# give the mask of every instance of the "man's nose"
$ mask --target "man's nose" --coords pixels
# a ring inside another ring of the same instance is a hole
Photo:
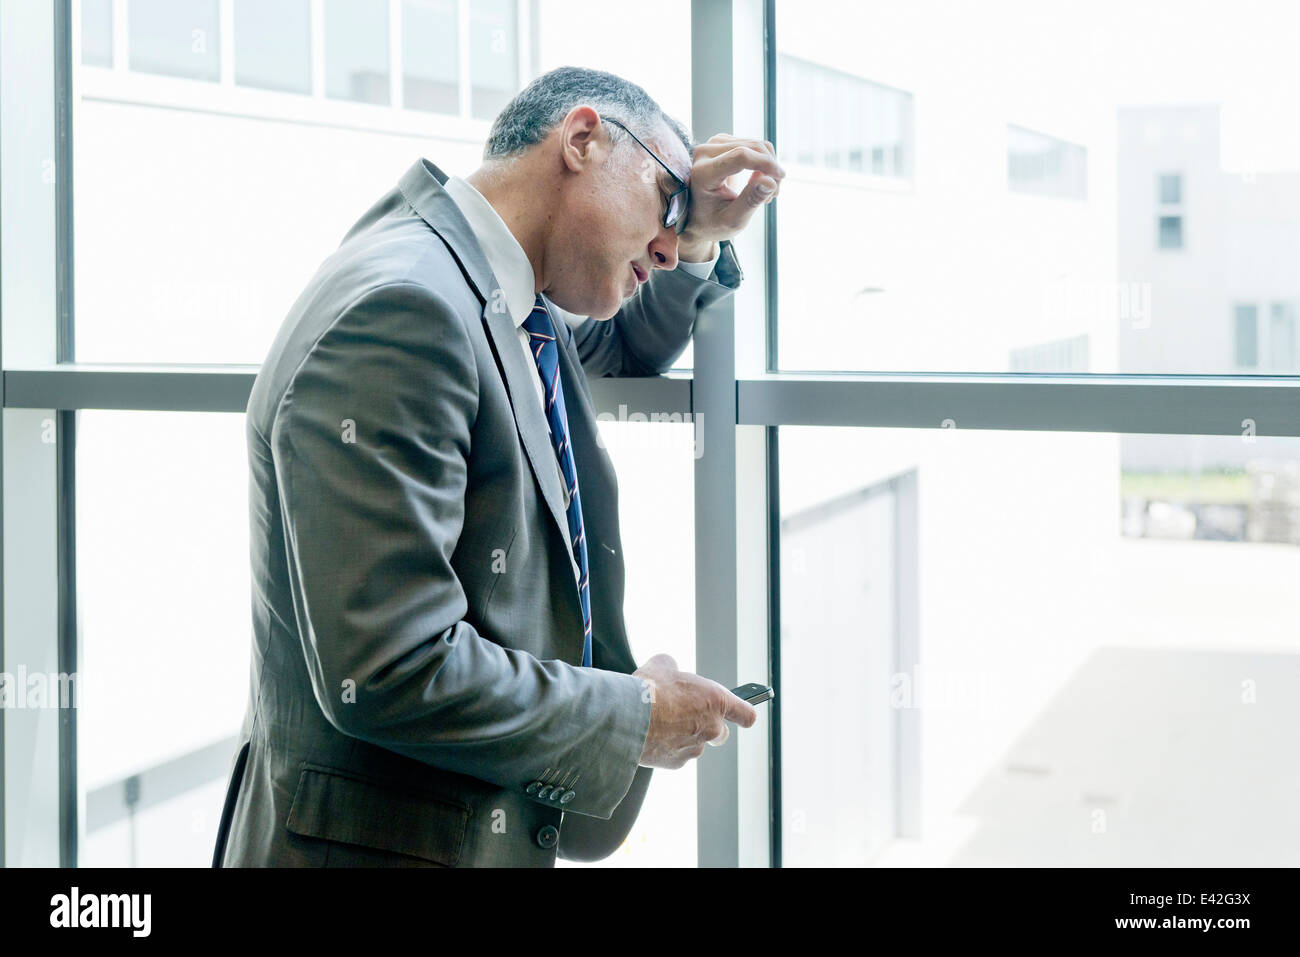
[[[651,262],[655,268],[671,270],[676,268],[678,261],[678,237],[676,231],[671,227],[663,226],[648,247]]]

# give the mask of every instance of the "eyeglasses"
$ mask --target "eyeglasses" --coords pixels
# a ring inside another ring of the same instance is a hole
[[[601,115],[602,120],[612,123],[625,131],[665,169],[677,185],[677,189],[669,196],[662,225],[673,229],[678,236],[684,231],[689,211],[690,188],[657,154],[647,146],[621,122],[611,117]]]

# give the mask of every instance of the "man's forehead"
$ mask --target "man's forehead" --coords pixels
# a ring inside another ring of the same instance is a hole
[[[679,137],[661,121],[646,141],[648,146],[656,152],[673,172],[684,181],[689,183],[689,176],[691,168],[691,161],[686,148]]]

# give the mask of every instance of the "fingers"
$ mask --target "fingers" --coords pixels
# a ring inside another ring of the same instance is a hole
[[[725,693],[723,717],[727,720],[738,724],[743,727],[748,728],[754,724],[757,718],[757,712],[754,707],[737,696],[728,691]]]
[[[720,747],[728,740],[730,735],[729,726],[724,722],[722,725],[722,731],[720,735],[708,741],[707,744],[714,747]]]
[[[713,155],[706,155],[700,159],[701,147],[696,149],[696,161],[692,173],[692,185],[698,185],[705,190],[717,188],[729,177],[744,170],[755,170],[766,174],[778,183],[785,175],[784,169],[765,145],[761,147],[737,144],[732,144]]]
[[[776,152],[774,145],[770,141],[733,136],[729,134],[721,133],[712,137],[704,143],[696,145],[694,153],[696,157],[717,155],[727,149],[737,145],[747,146],[751,148],[765,150],[775,158]]]
[[[748,207],[758,207],[770,201],[777,193],[779,189],[779,183],[770,177],[754,170],[746,187],[739,196]]]

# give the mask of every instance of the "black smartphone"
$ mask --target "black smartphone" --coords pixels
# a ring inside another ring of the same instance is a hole
[[[749,683],[732,689],[732,693],[749,703],[755,705],[770,700],[774,697],[774,691],[771,687],[757,683]]]

